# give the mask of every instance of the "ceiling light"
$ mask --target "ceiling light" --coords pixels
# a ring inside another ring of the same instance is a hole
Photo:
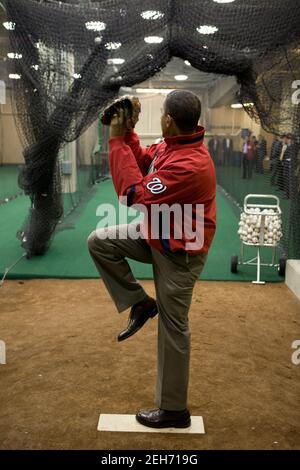
[[[110,42],[105,44],[105,48],[108,50],[116,50],[120,48],[122,44],[119,42]]]
[[[10,30],[15,30],[16,24],[17,23],[11,22],[4,22],[3,25],[5,29]]]
[[[201,27],[196,28],[199,33],[202,34],[208,35],[216,33],[218,30],[219,29],[215,26],[205,25],[199,26]]]
[[[125,59],[119,58],[111,58],[113,59],[108,59],[107,62],[108,65],[120,65],[124,63],[125,61]]]
[[[212,0],[216,3],[222,4],[231,3],[235,1],[236,0]]]
[[[175,80],[180,81],[186,81],[188,78],[188,76],[183,74],[181,75],[176,75],[174,76]]]
[[[240,103],[234,103],[236,104],[231,104],[231,108],[234,109],[239,109],[243,108],[243,105]]]
[[[111,77],[110,80],[111,83],[120,82],[124,79],[123,78],[122,76],[119,76],[115,77]]]
[[[254,103],[244,103],[244,106],[254,106]]]
[[[203,45],[203,49],[208,49],[208,46],[207,45]]]
[[[146,43],[153,44],[159,44],[163,41],[163,37],[155,36],[148,36],[150,37],[145,37],[144,40]]]
[[[75,79],[81,79],[82,78],[81,74],[75,73],[73,75],[74,80]]]
[[[17,74],[9,74],[9,78],[11,79],[15,79],[16,80],[21,79],[21,75]]]
[[[159,11],[149,10],[141,13],[142,18],[148,20],[155,20],[160,19],[164,17],[164,13],[163,13]]]
[[[187,60],[184,61],[184,62],[187,66],[191,66],[191,63]]]
[[[98,21],[90,21],[85,23],[86,29],[93,31],[102,31],[106,29],[106,24],[102,22]]]
[[[7,57],[11,59],[22,59],[22,54],[14,53],[7,53]]]
[[[168,94],[173,91],[175,90],[173,89],[167,89],[149,88],[137,88],[136,91],[136,93],[145,94]]]

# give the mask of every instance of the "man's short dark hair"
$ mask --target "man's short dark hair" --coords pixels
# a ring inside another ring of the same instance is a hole
[[[201,103],[199,98],[193,93],[189,91],[183,90],[175,90],[167,95],[165,102],[165,113],[170,115],[174,119],[175,123],[180,130],[186,132],[192,132],[196,130],[201,114]]]

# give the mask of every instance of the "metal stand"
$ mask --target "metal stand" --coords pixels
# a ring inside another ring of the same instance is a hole
[[[261,269],[260,270],[261,264],[260,251],[260,247],[257,247],[257,279],[256,281],[252,281],[253,284],[260,284],[264,285],[265,283],[265,281],[261,281],[260,279],[260,275]]]
[[[244,201],[244,213],[251,215],[251,208],[269,209],[273,209],[274,214],[260,214],[261,220],[259,242],[255,244],[250,242],[241,241],[241,259],[238,264],[243,265],[257,266],[257,273],[256,280],[251,283],[258,285],[263,285],[266,283],[261,280],[261,266],[272,267],[278,267],[279,265],[275,263],[277,251],[277,244],[271,244],[265,243],[264,236],[264,232],[266,220],[266,217],[273,217],[281,215],[281,210],[279,204],[279,199],[277,196],[269,195],[257,195],[249,194]],[[261,248],[268,247],[272,248],[272,263],[262,263],[261,258]],[[257,256],[249,260],[245,260],[244,246],[254,246],[257,250]],[[249,200],[258,198],[264,200],[268,199],[276,202],[272,204],[264,204],[250,203]],[[232,272],[237,272],[237,256],[235,259]]]

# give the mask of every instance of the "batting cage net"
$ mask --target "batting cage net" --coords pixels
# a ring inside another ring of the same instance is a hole
[[[298,87],[300,78],[300,0],[183,0],[142,0],[62,1],[6,0],[7,15],[12,27],[9,32],[12,49],[21,60],[10,60],[10,72],[20,78],[14,81],[14,105],[19,129],[25,148],[25,165],[19,179],[20,187],[31,197],[32,205],[21,239],[29,257],[46,252],[63,211],[60,154],[67,144],[73,142],[96,120],[99,113],[119,92],[120,87],[130,87],[151,77],[164,68],[173,56],[188,60],[195,69],[216,74],[236,76],[240,89],[238,98],[248,113],[261,124],[264,129],[277,135],[288,134],[293,146],[289,161],[281,159],[283,153],[278,149],[273,164],[274,184],[285,191],[281,182],[289,174],[289,185],[286,203],[287,221],[284,240],[285,251],[292,257],[300,257],[300,172],[299,168],[300,112]],[[218,172],[219,182],[240,202],[244,193],[244,185],[240,178],[234,176],[235,168],[229,165]],[[254,177],[250,192],[256,192]]]

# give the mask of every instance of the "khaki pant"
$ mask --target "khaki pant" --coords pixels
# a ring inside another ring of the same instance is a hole
[[[188,316],[194,286],[206,262],[207,254],[199,254],[189,255],[185,253],[162,253],[150,247],[143,238],[134,239],[126,238],[128,231],[137,227],[132,225],[123,225],[93,232],[88,239],[88,245],[90,253],[101,276],[119,312],[122,312],[145,298],[146,294],[144,290],[134,277],[125,257],[141,262],[153,264],[153,269],[157,303],[159,312],[158,319],[158,362],[156,392],[156,404],[159,408],[167,410],[182,410],[187,408],[187,401],[189,374],[190,346],[190,336]],[[107,239],[101,239],[106,233]]]

